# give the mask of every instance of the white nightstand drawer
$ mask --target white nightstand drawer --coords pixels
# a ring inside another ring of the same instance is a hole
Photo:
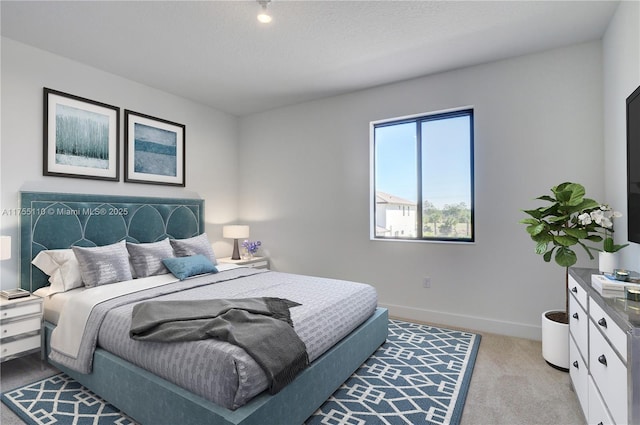
[[[588,296],[586,290],[581,287],[571,275],[569,275],[568,279],[568,286],[570,291],[576,298],[579,303],[583,309],[587,310],[587,302]]]
[[[590,301],[590,316],[597,325],[596,327],[610,340],[614,347],[625,361],[627,360],[627,336],[625,333],[592,298]]]
[[[32,303],[19,304],[15,304],[15,306],[8,306],[2,309],[0,316],[1,320],[7,319],[34,314],[40,314],[42,310],[42,302],[30,302]]]
[[[579,304],[574,295],[569,297],[569,319],[570,331],[574,338],[578,349],[581,355],[585,358],[587,357],[588,339],[588,328],[589,318],[585,311]]]
[[[40,348],[41,344],[41,335],[38,334],[25,338],[13,341],[6,343],[0,343],[0,359],[16,354],[35,349]]]
[[[589,331],[590,333],[589,368],[594,381],[602,396],[605,403],[608,407],[612,417],[617,424],[628,424],[627,371],[626,366],[618,357],[611,346],[608,344],[593,322],[591,322]]]
[[[254,268],[267,268],[268,266],[268,261],[266,260],[262,260],[264,261],[253,262],[255,263],[249,263],[244,265],[245,267]]]
[[[10,337],[21,334],[39,330],[41,329],[41,316],[35,316],[26,319],[20,320],[16,320],[8,323],[4,323],[0,324],[0,338],[5,338]]]

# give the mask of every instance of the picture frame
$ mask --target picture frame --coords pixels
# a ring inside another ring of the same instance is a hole
[[[43,175],[48,176],[68,177],[114,181],[119,181],[119,162],[120,108],[111,105],[44,87],[43,95]]]
[[[125,140],[125,182],[179,186],[185,187],[185,150],[186,126],[181,124],[125,109],[125,130],[124,134]]]

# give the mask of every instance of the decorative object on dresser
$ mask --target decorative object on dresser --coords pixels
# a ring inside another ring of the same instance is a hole
[[[43,175],[119,181],[119,142],[120,108],[44,87],[43,140]]]
[[[596,269],[571,268],[569,277],[570,297],[570,371],[571,381],[588,424],[640,424],[640,404],[638,400],[640,392],[640,374],[637,369],[640,364],[640,302],[627,299],[624,291],[601,289],[593,284],[592,276],[598,273]]]
[[[124,132],[125,138],[125,182],[168,185],[185,187],[185,149],[186,129],[185,125],[131,111],[125,109],[125,128]]]
[[[255,256],[248,259],[243,259],[235,260],[230,257],[219,258],[217,262],[222,263],[234,264],[252,268],[269,269],[269,261],[268,257],[260,256]]]
[[[603,248],[599,255],[599,271],[602,273],[613,273],[618,264],[617,252],[630,244],[619,245],[615,244],[613,239],[614,225],[614,218],[618,218],[622,216],[620,212],[612,210],[610,206],[606,205],[601,205],[597,208],[583,213],[578,216],[578,221],[583,225],[589,225],[595,222],[599,226],[595,229],[603,234]]]
[[[543,356],[550,365],[567,371],[569,367],[567,346],[569,321],[567,313],[569,308],[568,279],[568,268],[577,263],[577,256],[572,247],[576,245],[581,246],[593,261],[594,257],[591,251],[599,251],[599,249],[588,246],[586,242],[599,242],[604,240],[600,233],[605,233],[605,243],[607,247],[607,231],[612,232],[612,224],[604,214],[611,209],[593,200],[585,197],[586,192],[584,187],[576,183],[566,182],[551,188],[552,196],[544,195],[535,199],[551,203],[533,210],[524,210],[530,217],[519,221],[527,226],[526,230],[536,244],[535,252],[543,256],[544,262],[550,262],[552,257],[557,264],[565,268],[565,311],[547,311],[542,314],[542,344]],[[616,248],[620,250],[621,246],[613,246],[613,240],[610,239],[611,249]]]
[[[234,239],[233,253],[230,259],[237,260],[241,260],[239,248],[238,240],[248,238],[250,234],[250,230],[249,226],[245,225],[227,225],[223,227],[223,238]]]
[[[10,300],[0,296],[0,361],[4,362],[11,359],[35,352],[38,352],[41,348],[42,312],[43,314],[42,298],[32,295],[27,296]]]

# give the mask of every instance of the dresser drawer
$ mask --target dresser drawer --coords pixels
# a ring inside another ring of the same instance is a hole
[[[590,300],[589,310],[590,308],[590,316],[597,325],[596,326],[609,340],[624,360],[626,363],[627,359],[627,335],[594,300]]]
[[[587,358],[588,338],[588,328],[589,318],[585,311],[579,304],[574,295],[569,297],[569,322],[571,335],[572,335],[579,351],[584,358]]]
[[[588,405],[588,370],[582,356],[580,354],[574,340],[570,336],[569,353],[569,358],[570,364],[569,368],[571,380],[584,414],[585,418],[589,418]]]
[[[607,411],[606,407],[595,386],[592,379],[588,378],[588,414],[587,416],[589,425],[616,425]]]
[[[41,347],[41,335],[37,334],[26,338],[20,339],[5,343],[0,343],[0,359],[27,351],[36,349]]]
[[[590,321],[589,364],[589,368],[595,384],[603,398],[604,404],[608,407],[613,420],[618,424],[628,424],[627,387],[627,371],[626,367],[602,335],[598,330],[599,326]]]
[[[578,302],[586,312],[587,307],[587,303],[588,297],[586,290],[579,285],[573,277],[569,274],[568,281],[568,286],[571,294],[575,296]]]
[[[21,334],[28,333],[28,332],[37,331],[41,329],[41,316],[35,316],[25,319],[12,321],[7,323],[0,323],[0,338],[6,338]]]
[[[3,308],[0,313],[0,320],[9,319],[24,316],[35,314],[40,314],[42,310],[42,302],[33,302],[31,303],[23,303]]]

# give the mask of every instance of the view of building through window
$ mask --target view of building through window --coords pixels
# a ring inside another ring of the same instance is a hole
[[[473,241],[473,110],[468,109],[413,118],[374,123],[373,142],[374,156],[373,160],[374,198],[374,232],[375,238]]]

